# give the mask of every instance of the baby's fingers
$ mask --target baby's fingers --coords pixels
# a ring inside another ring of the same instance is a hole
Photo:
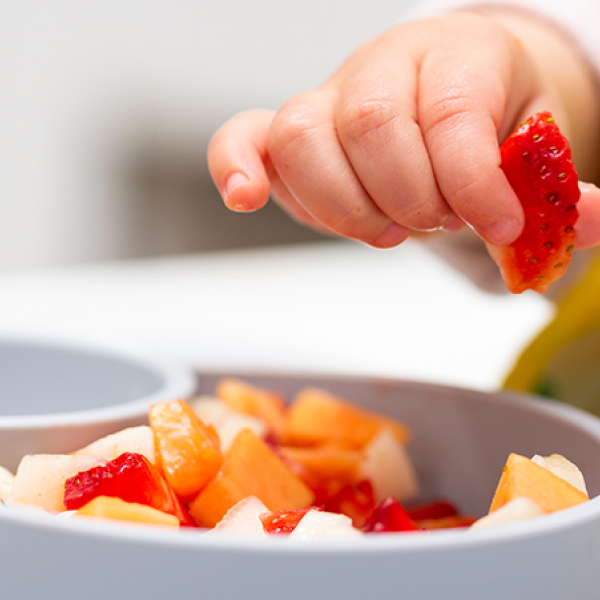
[[[578,204],[579,218],[576,227],[577,235],[575,245],[578,250],[600,245],[600,189],[591,184],[585,183],[580,183],[581,194],[581,198]]]
[[[211,175],[226,204],[230,209],[243,212],[257,210],[267,203],[270,193],[270,184],[266,168],[268,131],[274,116],[273,112],[265,110],[253,110],[236,115],[219,129],[213,137],[208,148],[208,164]]]

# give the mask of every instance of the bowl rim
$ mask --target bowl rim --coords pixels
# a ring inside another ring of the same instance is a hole
[[[0,344],[7,344],[24,347],[85,353],[90,356],[96,356],[131,364],[159,375],[166,382],[162,387],[141,398],[98,408],[52,413],[43,413],[28,415],[0,415],[0,432],[11,430],[40,429],[54,426],[100,424],[136,416],[146,416],[148,407],[153,403],[178,398],[186,399],[192,396],[197,386],[197,376],[194,367],[178,362],[156,360],[133,353],[95,345],[88,345],[58,341],[38,340],[30,338],[0,337]]]

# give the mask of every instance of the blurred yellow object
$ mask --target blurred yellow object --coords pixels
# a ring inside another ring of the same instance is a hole
[[[98,496],[79,509],[76,514],[82,516],[93,517],[150,524],[174,527],[179,527],[179,522],[178,518],[174,516],[145,505],[127,502],[118,497]]]
[[[553,319],[521,354],[504,384],[508,388],[535,393],[569,403],[600,416],[600,253],[597,253],[587,272],[558,304],[556,313]]]

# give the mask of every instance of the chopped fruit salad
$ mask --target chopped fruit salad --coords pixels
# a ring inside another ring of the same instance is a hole
[[[4,507],[27,506],[80,518],[102,518],[177,528],[194,528],[207,535],[287,536],[293,539],[356,537],[366,534],[405,532],[420,533],[443,528],[482,528],[558,511],[589,500],[580,469],[560,455],[528,458],[511,453],[503,470],[488,515],[480,518],[464,514],[446,498],[420,503],[418,481],[407,450],[411,432],[404,423],[367,410],[321,389],[305,388],[288,403],[280,394],[232,378],[219,381],[214,396],[153,404],[149,411],[149,426],[128,427],[67,455],[28,455],[23,458],[15,474],[0,467],[0,499]]]
[[[488,246],[489,252],[499,266],[507,288],[515,294],[530,289],[542,293],[548,290],[551,284],[564,274],[571,260],[575,241],[575,226],[578,219],[577,204],[580,198],[578,180],[567,139],[562,134],[550,112],[544,111],[533,115],[508,137],[501,147],[501,166],[522,205],[525,216],[525,224],[522,233],[512,244],[502,247]]]

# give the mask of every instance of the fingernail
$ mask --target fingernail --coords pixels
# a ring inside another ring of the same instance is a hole
[[[248,183],[249,181],[248,177],[244,174],[239,172],[235,172],[227,177],[224,194],[224,202],[231,210],[242,211],[246,209],[242,203],[237,203],[232,199],[232,195],[236,189]]]
[[[461,229],[465,224],[463,220],[459,217],[455,215],[450,215],[444,222],[441,227],[444,231],[456,231]]]
[[[510,216],[506,216],[491,224],[478,230],[478,234],[486,241],[493,245],[502,246],[509,244],[515,240],[521,232],[522,226],[521,222],[517,219]]]
[[[396,246],[402,242],[408,237],[410,230],[407,228],[396,223],[390,223],[371,243],[371,245],[378,247],[385,248]]]

